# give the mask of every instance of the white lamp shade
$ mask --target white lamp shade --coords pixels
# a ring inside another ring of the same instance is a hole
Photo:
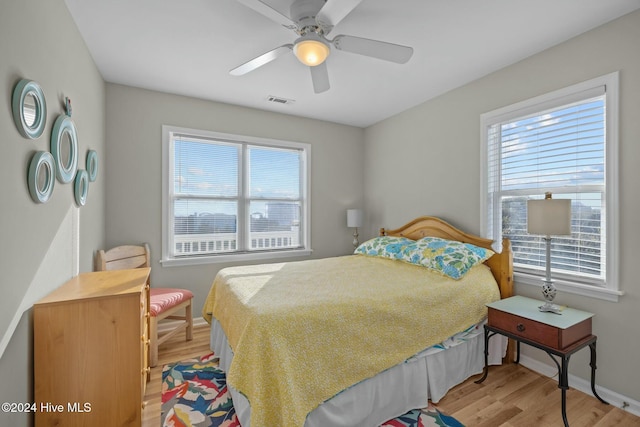
[[[347,226],[350,228],[357,228],[363,226],[363,217],[364,215],[362,209],[347,209]]]
[[[549,236],[554,235],[571,235],[571,200],[567,199],[553,199],[549,198],[541,200],[527,200],[527,232],[531,234],[545,235]]]
[[[308,66],[317,66],[324,62],[330,53],[330,49],[328,44],[318,36],[312,33],[309,33],[296,41],[293,50],[297,58],[304,64]]]

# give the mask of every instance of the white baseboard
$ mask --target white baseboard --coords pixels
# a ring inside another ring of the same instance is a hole
[[[596,385],[596,389],[600,397],[611,404],[637,416],[640,416],[640,402],[627,397],[616,392],[600,386]],[[520,354],[520,364],[536,372],[548,377],[557,379],[558,375],[558,371],[556,367],[539,361],[530,357]],[[582,378],[569,374],[569,386],[593,397],[590,380],[586,380]],[[596,380],[597,378],[597,370],[596,372]]]
[[[183,322],[179,320],[167,320],[158,322],[158,332],[163,333],[169,331],[174,328],[177,324]],[[193,326],[200,326],[208,324],[203,317],[193,318]]]

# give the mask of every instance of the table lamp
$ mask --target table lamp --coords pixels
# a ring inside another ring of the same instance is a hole
[[[358,236],[358,228],[363,225],[363,211],[360,209],[347,209],[347,226],[350,228],[355,228],[353,235],[354,238],[353,241],[354,248],[359,245]]]
[[[557,291],[551,279],[551,236],[566,235],[571,235],[571,200],[567,199],[552,199],[552,193],[546,192],[544,200],[527,200],[527,233],[533,234],[543,235],[546,245],[546,259],[545,263],[546,271],[542,292],[546,301],[545,304],[539,307],[540,311],[561,314],[560,308],[552,302],[556,295]]]

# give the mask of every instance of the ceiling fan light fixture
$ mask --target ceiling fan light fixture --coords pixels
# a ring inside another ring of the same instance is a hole
[[[330,49],[329,44],[314,33],[310,33],[302,37],[296,41],[293,50],[299,61],[308,66],[316,66],[322,64],[330,54]]]

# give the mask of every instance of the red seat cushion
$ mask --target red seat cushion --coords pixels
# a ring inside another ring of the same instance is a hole
[[[150,314],[154,317],[161,313],[162,313],[171,308],[193,298],[193,293],[190,291],[185,289],[171,288],[150,288]]]

